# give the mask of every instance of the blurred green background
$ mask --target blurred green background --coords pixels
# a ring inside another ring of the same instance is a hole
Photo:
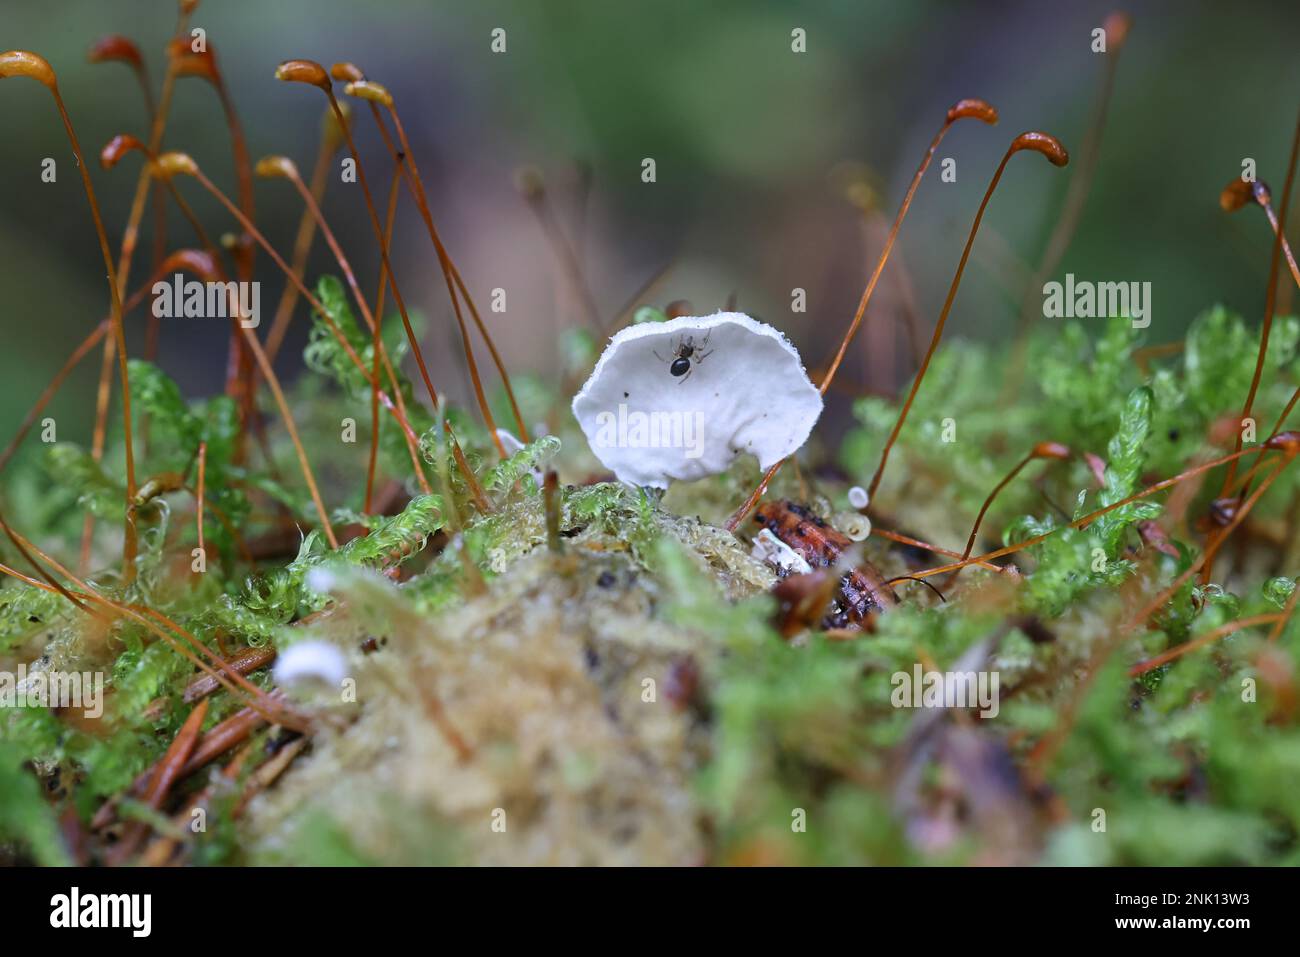
[[[556,370],[556,329],[583,320],[544,234],[514,184],[516,169],[531,164],[543,173],[552,207],[579,250],[595,300],[607,318],[658,268],[674,264],[652,300],[687,299],[698,312],[714,311],[734,293],[739,308],[786,329],[812,369],[824,363],[854,310],[880,241],[843,192],[845,164],[860,164],[877,180],[884,217],[892,218],[909,178],[950,103],[966,95],[986,98],[1002,111],[997,129],[966,122],[953,129],[938,155],[957,160],[957,182],[942,183],[937,164],[923,183],[896,252],[902,272],[890,273],[844,381],[879,391],[897,386],[911,371],[896,314],[911,299],[927,333],[936,318],[978,201],[1009,139],[1026,128],[1051,131],[1078,156],[1106,65],[1089,45],[1112,3],[687,2],[360,0],[206,0],[193,17],[216,51],[254,155],[285,153],[309,171],[325,100],[311,89],[273,80],[276,63],[290,57],[353,61],[392,91],[407,124],[440,228],[512,369]],[[1100,158],[1081,222],[1058,275],[1153,283],[1152,343],[1177,337],[1200,309],[1222,301],[1257,323],[1263,307],[1271,236],[1258,210],[1228,217],[1217,208],[1218,191],[1251,156],[1279,194],[1300,86],[1300,3],[1134,3]],[[36,395],[107,308],[102,266],[73,159],[47,94],[30,80],[0,83],[0,269],[5,337],[0,435],[10,436]],[[156,85],[176,12],[169,0],[3,0],[0,46],[38,51],[51,61],[88,154],[119,132],[147,133],[141,95],[125,66],[86,64],[88,46],[104,33],[124,33],[141,45]],[[949,325],[950,335],[1009,343],[1028,271],[1037,264],[1072,175],[1028,155],[1014,161],[990,209]],[[468,395],[441,276],[413,206],[404,206],[393,260],[406,298],[428,317],[426,340],[437,383],[454,397]],[[165,144],[191,153],[219,184],[234,192],[228,136],[212,88],[192,78],[179,83]],[[227,331],[219,320],[163,321],[162,363],[194,395],[221,388]],[[333,176],[324,207],[370,292],[379,260],[359,189]],[[98,354],[79,369],[53,407],[62,439],[89,441]],[[287,256],[301,207],[287,183],[257,183],[258,221]],[[140,160],[132,156],[114,171],[92,170],[114,246],[120,236]],[[362,116],[357,132],[380,203],[390,174],[372,123]],[[221,209],[189,182],[180,185],[214,233],[232,228]],[[283,282],[261,255],[262,307],[268,322]],[[127,322],[133,355],[143,343],[143,310]],[[289,375],[302,365],[297,347],[284,350],[279,365]],[[333,268],[318,240],[309,275]],[[486,310],[495,287],[508,292],[505,314]],[[57,183],[40,182],[41,160],[58,160]],[[807,290],[807,314],[789,310],[794,287]],[[640,181],[644,157],[656,159],[657,183]],[[807,53],[790,51],[793,28],[806,30]],[[146,230],[133,284],[143,278],[150,240]],[[492,53],[490,32],[505,29],[507,52]],[[191,240],[173,209],[170,236]]]

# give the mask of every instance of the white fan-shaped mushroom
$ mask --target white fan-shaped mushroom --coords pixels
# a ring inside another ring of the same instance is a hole
[[[666,488],[670,480],[692,480],[723,472],[739,453],[753,453],[764,469],[795,452],[806,441],[822,410],[822,398],[805,373],[798,352],[779,331],[740,313],[721,312],[707,317],[687,317],[626,327],[611,339],[587,382],[573,400],[572,408],[597,458],[621,480],[634,485]]]
[[[318,682],[333,687],[339,686],[346,676],[346,663],[343,653],[335,645],[319,640],[305,640],[293,644],[281,651],[274,666],[273,673],[276,682],[287,687],[313,682]]]

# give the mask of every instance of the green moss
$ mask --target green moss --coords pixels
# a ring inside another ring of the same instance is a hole
[[[958,549],[990,488],[1039,440],[1069,444],[1073,460],[1033,464],[1004,490],[985,519],[985,543],[1049,536],[1015,556],[1016,576],[974,568],[930,579],[944,598],[902,577],[933,561],[871,537],[860,552],[896,581],[902,603],[853,641],[811,630],[785,641],[775,627],[774,574],[720,523],[758,479],[755,462],[661,495],[605,481],[568,412],[566,389],[532,376],[514,381],[525,420],[552,428],[503,462],[478,418],[453,405],[425,408],[405,373],[397,376],[434,494],[421,494],[402,432],[382,416],[380,475],[399,484],[390,515],[360,513],[371,387],[317,316],[305,354],[310,375],[294,385],[294,411],[337,529],[355,535],[334,551],[316,529],[276,546],[264,542],[315,520],[282,429],[268,429],[270,457],[238,446],[238,410],[225,396],[187,403],[175,383],[148,362],[129,366],[137,414],[151,423],[140,475],[174,472],[192,489],[199,446],[206,447],[204,536],[218,551],[202,576],[189,569],[197,534],[191,491],[168,489],[141,506],[138,581],[122,585],[111,534],[98,536],[91,581],[110,598],[156,607],[213,649],[286,644],[309,637],[337,643],[358,686],[355,702],[300,701],[321,719],[309,749],[237,819],[231,790],[215,797],[208,832],[184,848],[191,863],[657,862],[918,863],[1293,863],[1300,858],[1300,739],[1283,677],[1300,663],[1300,627],[1293,619],[1272,644],[1265,626],[1236,633],[1132,680],[1131,665],[1245,616],[1279,612],[1294,592],[1296,549],[1267,531],[1284,527],[1300,478],[1285,471],[1254,515],[1262,523],[1241,553],[1222,556],[1213,585],[1187,582],[1135,632],[1113,642],[1137,595],[1151,597],[1188,568],[1205,544],[1197,525],[1223,474],[1212,472],[1181,515],[1167,516],[1168,493],[1116,509],[1079,531],[1065,524],[1217,453],[1207,437],[1219,417],[1236,414],[1253,375],[1258,334],[1220,307],[1193,322],[1182,351],[1139,367],[1140,334],[1119,320],[1098,331],[1070,322],[1029,343],[1029,379],[1012,403],[989,400],[1011,358],[967,343],[938,351],[872,507],[880,524]],[[0,588],[0,659],[106,672],[111,690],[103,726],[85,729],[39,707],[4,714],[0,762],[0,838],[43,864],[65,860],[40,781],[64,787],[84,819],[159,757],[190,708],[182,696],[195,671],[175,647],[126,619],[97,624],[52,593],[10,580]],[[113,525],[123,514],[119,447],[97,464],[86,451],[62,443],[9,479],[16,496],[43,492],[23,530],[59,554],[76,554],[83,508]],[[893,705],[894,676],[918,666],[953,669],[978,647],[1002,680],[999,717],[961,723]],[[843,480],[782,473],[770,494],[809,495],[824,514],[870,476],[898,405],[872,397],[856,402],[851,430],[802,454],[839,463]],[[1254,411],[1260,441],[1294,390],[1300,322],[1277,320]],[[325,276],[316,287],[324,307],[368,369],[374,356],[339,280]],[[566,380],[580,381],[597,357],[592,336],[571,330],[564,338]],[[560,551],[548,547],[545,502],[534,475],[558,470]],[[1061,729],[1060,747],[1034,787],[1027,769],[1034,743]],[[481,509],[450,452],[448,424],[492,506]],[[1156,551],[1136,533],[1139,521],[1165,518],[1174,555]],[[385,321],[384,338],[396,366],[405,344],[400,323]],[[213,697],[209,726],[241,705],[222,690]],[[473,748],[471,759],[456,753],[439,712]],[[361,422],[359,443],[339,442],[339,420]],[[1082,687],[1079,679],[1107,646],[1104,667]],[[490,826],[499,808],[511,823],[499,841]],[[492,399],[501,423],[514,419],[500,391]],[[1081,453],[1104,460],[1100,482]]]

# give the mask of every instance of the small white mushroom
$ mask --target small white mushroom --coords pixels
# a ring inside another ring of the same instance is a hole
[[[866,516],[853,511],[837,513],[832,517],[832,525],[852,541],[857,542],[865,541],[870,535],[872,528],[871,520]]]
[[[762,529],[754,538],[751,552],[751,556],[767,563],[783,577],[790,574],[807,574],[812,572],[812,568],[805,559],[768,529]]]
[[[306,640],[291,645],[279,653],[273,671],[274,680],[282,686],[289,687],[314,682],[337,688],[346,677],[346,663],[343,653],[337,646],[324,641]]]
[[[328,594],[337,586],[337,577],[331,569],[318,566],[309,569],[306,574],[304,582],[309,589],[323,595]]]
[[[764,470],[802,447],[822,411],[822,398],[805,373],[798,353],[780,331],[740,313],[722,312],[706,317],[687,317],[626,327],[611,339],[588,380],[573,400],[573,411],[597,458],[621,480],[632,485],[666,488],[671,480],[694,480],[725,471],[739,453],[752,453]]]

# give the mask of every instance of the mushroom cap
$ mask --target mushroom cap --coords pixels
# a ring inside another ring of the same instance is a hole
[[[571,406],[596,457],[624,483],[666,489],[670,480],[694,480],[725,471],[739,453],[752,453],[763,470],[796,451],[807,439],[823,408],[822,397],[806,374],[797,351],[781,332],[742,313],[721,312],[705,317],[685,317],[630,326],[614,335]],[[672,366],[686,346],[692,348],[689,370],[674,376]]]
[[[302,640],[281,650],[273,670],[274,678],[277,683],[287,686],[295,685],[310,681],[318,681],[336,688],[346,678],[346,662],[343,654],[337,646],[321,640]]]

